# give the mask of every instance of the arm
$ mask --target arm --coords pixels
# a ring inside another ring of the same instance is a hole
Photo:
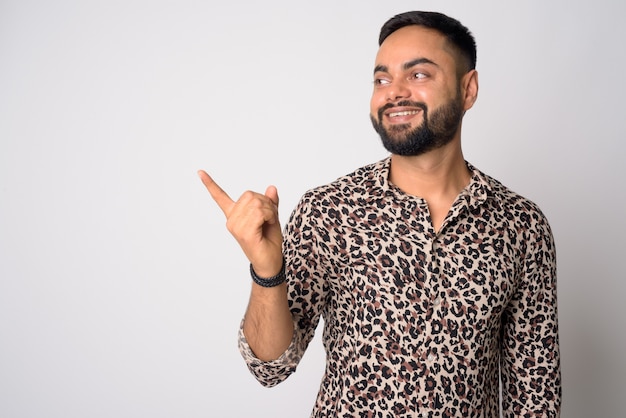
[[[276,188],[269,186],[264,194],[245,192],[235,203],[205,171],[199,171],[198,173],[204,185],[227,218],[226,226],[239,244],[259,277],[272,277],[280,271],[283,262],[282,247],[282,234],[278,217],[278,196]],[[267,361],[276,359],[288,348],[293,336],[293,321],[288,306],[286,286],[284,283],[276,287],[268,288],[253,284],[244,322],[244,333],[250,348],[260,360]]]
[[[543,215],[539,212],[534,228],[528,231],[526,246],[525,257],[521,262],[521,271],[517,289],[503,317],[501,370],[504,416],[537,417],[560,417],[561,392],[560,355],[559,356],[556,275],[556,256],[552,234],[548,224]]]
[[[295,370],[313,337],[329,295],[327,265],[327,261],[319,251],[316,221],[320,216],[311,206],[311,196],[305,196],[300,201],[291,216],[284,230],[283,252],[285,257],[286,283],[286,290],[288,297],[288,304],[293,320],[293,337],[290,345],[278,359],[271,361],[261,361],[250,348],[242,329],[239,333],[239,349],[250,371],[261,384],[267,387],[275,386],[289,377]]]
[[[258,359],[264,361],[276,360],[288,347],[293,337],[293,322],[287,299],[287,287],[285,283],[271,288],[265,288],[253,282],[250,299],[244,319],[243,332],[250,348]]]

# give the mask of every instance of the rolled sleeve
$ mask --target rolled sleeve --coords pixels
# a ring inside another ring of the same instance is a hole
[[[243,332],[243,326],[244,322],[242,319],[238,334],[238,344],[240,352],[248,368],[255,378],[265,387],[273,387],[285,380],[295,371],[303,353],[299,350],[297,342],[297,333],[295,333],[289,346],[283,354],[277,359],[270,361],[263,361],[258,359],[250,347]]]

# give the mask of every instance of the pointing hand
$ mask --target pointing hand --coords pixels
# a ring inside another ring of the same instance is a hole
[[[269,186],[263,194],[247,191],[243,193],[239,199],[235,202],[204,170],[199,170],[198,175],[209,192],[226,217],[226,224],[227,228],[237,241],[247,257],[252,264],[255,271],[260,277],[271,277],[278,273],[282,265],[283,260],[282,251],[282,234],[278,214],[278,206],[279,200],[277,190],[274,186]]]

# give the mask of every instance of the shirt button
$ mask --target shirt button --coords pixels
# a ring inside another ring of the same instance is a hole
[[[431,353],[432,354],[428,354],[427,358],[429,362],[430,361],[431,362],[435,360],[435,355],[434,355]]]
[[[433,304],[436,306],[440,304],[441,302],[441,298],[438,296],[434,299]]]

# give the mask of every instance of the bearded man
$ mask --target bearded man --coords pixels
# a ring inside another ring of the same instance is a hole
[[[201,179],[226,216],[228,228],[249,258],[252,286],[249,304],[240,330],[239,347],[251,372],[265,386],[277,385],[293,373],[314,334],[320,318],[324,318],[323,342],[326,352],[326,368],[311,417],[491,417],[554,417],[559,415],[561,399],[560,361],[558,341],[555,248],[549,224],[536,204],[511,191],[464,160],[461,144],[462,119],[477,99],[476,45],[471,32],[455,19],[435,12],[408,12],[390,18],[381,29],[375,65],[370,118],[390,156],[304,194],[282,232],[278,217],[278,193],[272,185],[263,194],[247,191],[235,202],[202,170]]]

